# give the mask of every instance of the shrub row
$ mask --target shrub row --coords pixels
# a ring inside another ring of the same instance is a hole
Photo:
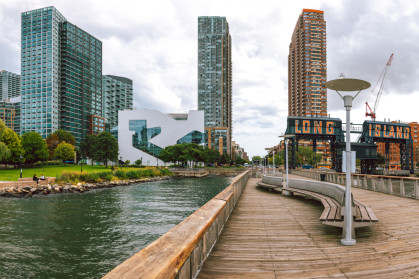
[[[142,169],[125,171],[126,170],[107,171],[86,173],[76,172],[64,172],[56,178],[57,183],[76,183],[80,182],[95,183],[109,181],[131,179],[138,179],[144,177],[149,177],[170,175],[171,174],[169,170],[165,168],[146,168]]]

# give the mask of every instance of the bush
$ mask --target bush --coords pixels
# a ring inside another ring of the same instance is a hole
[[[114,174],[118,179],[124,179],[125,177],[125,173],[126,175],[125,171],[121,170],[116,170]]]
[[[136,167],[138,167],[142,165],[142,161],[143,160],[139,159],[134,162],[134,163]]]
[[[104,181],[110,181],[112,180],[112,176],[112,172],[99,172],[97,173],[100,179]],[[111,178],[111,179],[109,179],[109,175]]]
[[[100,181],[100,179],[98,173],[94,172],[90,173],[88,173],[84,179],[85,182],[92,183],[96,183]]]
[[[140,178],[140,175],[138,171],[130,171],[126,173],[126,176],[130,179],[136,179]]]

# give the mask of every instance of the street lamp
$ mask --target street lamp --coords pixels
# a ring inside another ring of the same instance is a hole
[[[268,153],[266,159],[267,172],[269,175],[269,155],[271,148],[265,148],[265,149],[267,152]]]
[[[346,110],[346,182],[345,205],[345,235],[343,239],[341,239],[341,244],[347,246],[356,244],[356,240],[352,234],[353,220],[351,198],[351,157],[350,134],[350,112],[352,105],[353,100],[356,98],[361,91],[370,87],[372,85],[368,82],[363,80],[346,78],[341,73],[340,79],[337,79],[326,82],[325,86],[329,89],[336,91],[339,96],[343,99]],[[338,91],[358,91],[354,96],[350,95],[346,95],[342,96]]]
[[[20,173],[20,178],[22,178],[22,174],[23,170],[22,167],[22,163],[23,155],[20,155],[20,164],[21,168]]]
[[[81,159],[80,162],[81,168],[81,172],[83,172],[83,159]]]
[[[273,150],[273,176],[276,176],[275,171],[275,150]]]
[[[120,156],[120,166],[122,170],[123,165],[122,160],[122,156]]]
[[[284,138],[285,146],[285,151],[286,159],[285,157],[286,171],[286,178],[285,187],[283,187],[283,188],[287,189],[289,184],[288,173],[289,168],[288,155],[288,140],[295,137],[295,135],[283,135],[278,137],[283,138]],[[287,196],[291,195],[292,194],[288,191],[283,189],[282,193]]]

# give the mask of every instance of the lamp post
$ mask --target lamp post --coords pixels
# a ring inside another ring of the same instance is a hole
[[[289,183],[288,174],[289,167],[288,156],[288,140],[295,137],[295,135],[283,135],[278,137],[283,138],[284,138],[285,147],[285,151],[286,159],[285,157],[286,172],[285,187],[282,188],[288,188]],[[291,192],[287,191],[288,190],[283,190],[282,193],[287,196],[291,195]]]
[[[20,155],[20,168],[21,166],[20,173],[20,178],[22,178],[23,169],[22,168],[22,163],[23,155]]]
[[[121,155],[120,157],[120,164],[121,170],[123,168],[122,157]]]
[[[275,150],[273,150],[273,176],[275,176]]]
[[[267,173],[268,175],[269,173],[269,155],[271,148],[265,148],[265,149],[267,152],[268,153],[266,159]]]
[[[341,239],[341,244],[347,246],[356,244],[356,240],[352,234],[353,226],[353,220],[351,198],[351,157],[350,134],[350,112],[352,105],[353,101],[361,91],[370,87],[372,85],[368,82],[363,80],[346,78],[345,79],[342,73],[340,79],[337,79],[326,82],[325,86],[329,89],[336,91],[339,96],[343,99],[346,110],[346,181],[345,204],[345,234],[343,239]],[[346,95],[342,96],[338,91],[358,91],[354,96],[350,95]]]
[[[81,158],[80,162],[81,168],[81,172],[83,172],[83,162]]]

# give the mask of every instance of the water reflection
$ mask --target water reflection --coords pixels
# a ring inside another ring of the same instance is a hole
[[[227,186],[231,179],[223,177],[211,177],[196,179],[176,179],[108,189],[96,190],[82,194],[61,194],[35,197],[26,199],[0,199],[0,261],[1,265],[0,278],[99,278],[120,263],[162,235],[184,219]]]

